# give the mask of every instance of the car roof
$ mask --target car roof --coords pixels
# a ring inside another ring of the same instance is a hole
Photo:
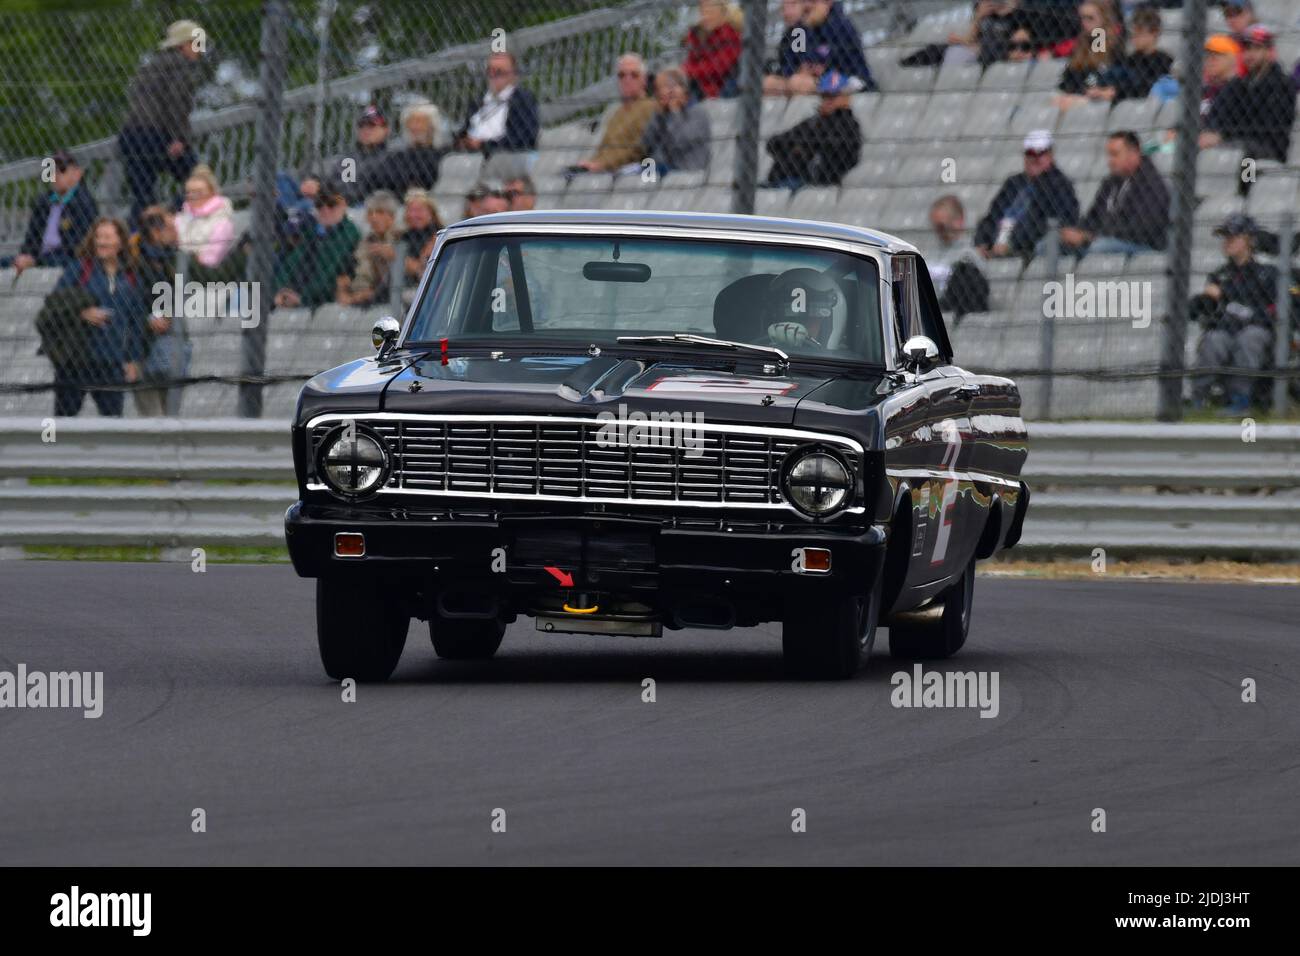
[[[782,236],[812,237],[866,244],[890,252],[917,252],[916,247],[902,239],[884,232],[838,223],[748,215],[658,211],[578,210],[541,210],[497,213],[460,221],[449,226],[449,231],[464,227],[516,226],[581,225],[624,226],[631,230],[639,228],[681,228],[722,231],[731,230],[771,234],[775,238]]]

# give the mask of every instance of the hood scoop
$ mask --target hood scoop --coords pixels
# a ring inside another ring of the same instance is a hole
[[[623,395],[628,385],[644,373],[648,365],[640,360],[596,357],[579,367],[558,386],[557,393],[563,398],[578,404],[595,404],[618,399]]]

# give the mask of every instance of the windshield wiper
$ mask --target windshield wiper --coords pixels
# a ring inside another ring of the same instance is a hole
[[[616,341],[620,343],[630,343],[667,344],[682,343],[728,349],[752,351],[777,357],[779,370],[784,371],[789,368],[790,360],[788,354],[779,348],[720,339],[688,333],[677,333],[669,335],[665,334],[638,336],[619,336]]]

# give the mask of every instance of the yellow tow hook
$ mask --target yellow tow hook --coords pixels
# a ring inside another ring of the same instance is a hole
[[[573,607],[566,601],[563,605],[563,610],[568,613],[575,614],[590,614],[598,611],[598,605],[593,605],[590,607]],[[579,598],[585,600],[587,596],[580,593]]]

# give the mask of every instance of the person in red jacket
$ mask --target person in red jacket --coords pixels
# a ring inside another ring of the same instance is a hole
[[[735,91],[727,90],[728,81],[732,80],[742,49],[740,27],[744,20],[738,9],[725,0],[699,0],[699,21],[687,32],[684,42],[688,54],[681,68],[689,79],[694,93],[700,98],[714,98]]]

